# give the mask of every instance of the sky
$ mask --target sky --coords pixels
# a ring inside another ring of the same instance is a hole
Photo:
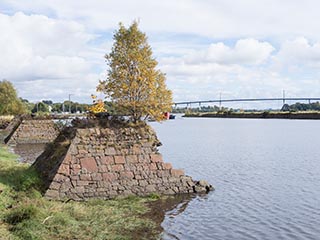
[[[110,52],[113,42],[113,35],[121,22],[128,26],[135,20],[139,21],[139,27],[147,36],[160,70],[166,74],[168,87],[173,91],[174,102],[218,99],[221,93],[222,99],[235,98],[252,98],[281,97],[284,89],[287,97],[320,97],[320,13],[320,2],[316,0],[280,0],[163,0],[159,1],[141,0],[92,0],[88,1],[62,0],[0,0],[0,79],[7,79],[13,83],[20,97],[36,102],[42,100],[52,100],[56,102],[67,100],[70,94],[73,101],[89,103],[99,81],[105,79],[108,67],[103,56]]]

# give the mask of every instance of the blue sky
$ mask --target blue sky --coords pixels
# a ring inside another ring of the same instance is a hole
[[[138,0],[134,1],[112,0],[108,1],[96,0],[89,1],[35,0],[31,1],[3,0],[0,3],[0,71],[2,79],[7,79],[14,83],[21,97],[34,101],[49,99],[56,101],[66,100],[71,92],[74,101],[91,102],[90,94],[94,92],[99,80],[105,78],[106,64],[103,56],[109,52],[112,45],[112,36],[121,21],[127,26],[134,20],[139,20],[141,30],[147,34],[154,56],[158,60],[160,69],[166,73],[168,87],[174,92],[174,101],[217,99],[221,91],[222,98],[280,97],[284,88],[288,97],[320,97],[320,33],[319,28],[320,16],[317,11],[320,7],[320,3],[315,0],[300,1],[296,0],[240,0],[236,1],[226,0],[166,0],[158,1]],[[249,107],[240,105],[232,107]]]

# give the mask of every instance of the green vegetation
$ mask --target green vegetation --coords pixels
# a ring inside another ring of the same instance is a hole
[[[36,104],[35,103],[33,109],[31,111],[32,113],[41,112],[46,113],[44,112],[49,112],[49,108],[48,105],[42,102],[40,102]]]
[[[320,111],[320,104],[319,102],[307,103],[301,103],[297,102],[297,103],[291,105],[285,104],[283,106],[281,110],[284,111]]]
[[[215,106],[211,106],[187,107],[181,107],[173,108],[172,112],[175,113],[185,113],[189,115],[189,114],[196,113],[209,113],[224,114],[227,112],[237,114],[237,113],[242,114],[247,114],[251,113],[255,114],[264,112],[271,113],[277,113],[281,114],[281,112],[285,113],[292,112],[297,112],[301,113],[306,112],[311,112],[315,113],[320,111],[320,104],[319,102],[307,103],[300,103],[298,102],[290,105],[285,103],[281,109],[282,110],[266,110],[248,109],[242,110],[244,109],[234,109],[225,107],[221,107],[214,105]]]
[[[34,113],[42,115],[46,113],[56,113],[69,112],[69,105],[71,113],[82,113],[86,112],[91,105],[91,104],[80,103],[71,101],[65,101],[61,103],[59,102],[54,103],[52,100],[44,100],[40,102],[36,103],[32,103],[30,102],[26,99],[21,99],[21,100],[25,105],[27,110],[25,111],[28,113]],[[114,103],[105,101],[104,103],[105,107],[106,108],[108,113],[113,114],[122,114],[117,111]]]
[[[16,91],[12,83],[6,80],[2,80],[4,81],[0,81],[0,115],[13,115],[25,113],[27,109],[26,105],[18,98]]]
[[[17,162],[17,156],[9,152],[4,146],[0,145],[0,239],[92,239],[155,239],[159,230],[154,222],[143,216],[150,210],[145,206],[149,202],[159,198],[155,195],[148,198],[142,198],[132,197],[124,199],[110,200],[106,201],[100,200],[94,200],[86,202],[63,202],[49,201],[43,198],[40,193],[41,184],[37,175],[28,165]]]
[[[235,112],[228,110],[230,111],[208,112],[204,113],[196,112],[188,112],[183,116],[186,117],[195,117],[228,118],[269,118],[290,119],[320,119],[320,112],[318,111],[296,111],[298,112],[290,111],[249,111]]]
[[[227,110],[227,108],[222,107],[221,110],[219,106],[214,105],[216,106],[201,106],[192,108],[186,107],[180,107],[174,108],[172,109],[172,113],[186,113],[190,112],[194,113],[207,112],[217,112]]]
[[[135,22],[127,28],[121,24],[118,31],[114,33],[114,43],[111,52],[105,56],[109,67],[107,79],[98,85],[97,90],[106,94],[116,105],[120,112],[125,111],[133,122],[139,121],[142,117],[151,118],[158,121],[163,120],[163,113],[171,111],[172,101],[172,92],[167,89],[165,82],[165,76],[161,71],[157,69],[157,62],[152,56],[152,51],[150,45],[148,44],[146,34],[142,32],[138,29],[138,23]]]

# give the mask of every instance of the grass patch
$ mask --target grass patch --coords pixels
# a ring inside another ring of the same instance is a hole
[[[132,197],[105,201],[101,200],[92,200],[85,202],[65,202],[49,201],[42,197],[40,193],[41,183],[35,171],[26,164],[17,163],[17,156],[11,153],[2,145],[0,145],[0,233],[1,239],[73,239],[102,239],[157,239],[159,231],[155,223],[144,216],[149,210],[146,204],[159,198],[155,194],[147,198]]]

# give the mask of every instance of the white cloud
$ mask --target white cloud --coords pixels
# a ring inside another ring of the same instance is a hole
[[[256,83],[261,73],[260,65],[265,62],[270,58],[271,52],[275,50],[272,45],[267,42],[263,42],[253,39],[241,39],[236,42],[234,46],[230,47],[221,42],[210,44],[209,46],[197,51],[194,51],[183,56],[173,57],[164,57],[160,59],[160,68],[167,73],[168,78],[168,82],[174,83],[173,81],[187,84],[200,85],[206,84],[218,85],[222,88],[232,84],[236,86],[240,84]]]
[[[216,43],[211,44],[207,50],[200,52],[198,51],[188,56],[186,60],[188,62],[210,62],[222,64],[250,64],[257,65],[262,63],[268,59],[271,53],[275,50],[272,45],[267,42],[261,42],[255,39],[241,39],[236,42],[234,47],[232,48],[226,45],[222,42]]]
[[[45,1],[39,0],[28,1],[14,0],[2,0],[3,3],[12,8],[29,12],[42,13],[56,16],[61,19],[74,20],[75,19],[91,29],[107,30],[114,29],[120,21],[128,24],[134,19],[140,19],[142,28],[148,31],[184,33],[220,38],[267,37],[284,37],[300,35],[310,38],[320,38],[320,33],[317,29],[317,24],[320,20],[320,16],[318,12],[320,5],[319,1],[315,0],[302,1],[296,0],[261,0],[257,1],[251,0],[204,0],[200,1],[192,0],[164,0],[160,1],[138,0],[134,1],[122,0],[112,0],[106,1],[96,0],[86,1],[70,0],[66,1],[62,0],[49,0]]]
[[[20,91],[23,97],[33,99],[45,96],[57,99],[58,96],[53,93],[56,91],[64,91],[71,92],[73,87],[66,84],[71,81],[76,85],[84,85],[83,81],[89,75],[91,75],[92,67],[91,61],[99,57],[98,55],[86,57],[91,50],[88,43],[94,36],[86,32],[84,26],[73,21],[68,21],[52,19],[42,15],[26,15],[19,12],[11,16],[0,14],[0,27],[1,31],[0,40],[0,53],[1,51],[0,66],[1,78],[5,78],[25,88]],[[47,89],[42,88],[42,91],[37,91],[37,95],[34,94],[39,84],[47,84]],[[25,91],[28,80],[30,83],[30,92]],[[101,62],[103,65],[103,60],[101,55]],[[94,79],[97,85],[98,79]],[[24,82],[24,84],[19,84],[19,82]],[[94,84],[91,89],[95,86]]]
[[[279,53],[275,57],[275,62],[281,65],[293,65],[291,64],[300,65],[307,65],[311,67],[320,67],[320,41],[313,44],[309,43],[307,39],[303,37],[300,37],[290,41],[286,41],[281,47]]]

